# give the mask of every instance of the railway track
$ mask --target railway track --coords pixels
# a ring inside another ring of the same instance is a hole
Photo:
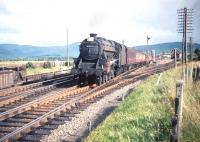
[[[50,73],[50,77],[47,77],[49,75],[46,73],[43,75],[43,74],[34,75],[28,76],[26,78],[27,81],[25,82],[20,84],[16,84],[16,86],[8,88],[7,88],[0,90],[0,97],[3,96],[11,95],[17,93],[18,93],[29,90],[35,88],[39,87],[45,84],[49,84],[53,82],[62,78],[70,77],[73,74],[57,74],[52,75],[52,73]],[[42,77],[44,76],[46,77]]]
[[[141,79],[143,79],[151,75],[168,69],[172,65],[170,64],[146,69],[138,69],[133,73],[130,71],[120,75],[112,80],[100,86],[93,88],[93,89],[88,86],[81,88],[73,87],[66,89],[61,90],[58,92],[56,91],[30,102],[20,106],[8,110],[0,114],[0,141],[13,141],[18,139],[21,141],[39,141],[40,135],[44,135],[49,133],[49,129],[54,129],[57,125],[66,123],[64,121],[70,121],[70,118],[75,116],[73,114],[77,113],[86,107],[91,103],[95,102],[100,98],[112,92],[112,91],[127,85]]]
[[[29,88],[30,86],[28,85],[29,90],[19,92],[14,94],[12,94],[5,96],[4,95],[0,97],[0,112],[3,112],[9,109],[14,108],[20,105],[22,105],[34,100],[35,99],[44,95],[48,92],[52,91],[53,90],[58,89],[59,92],[59,88],[55,88],[58,86],[62,86],[62,83],[65,87],[66,85],[70,85],[70,83],[72,83],[71,86],[74,82],[74,79],[77,79],[72,76],[67,76],[69,77],[64,77],[52,80],[54,81],[50,83],[49,82],[51,81],[44,81],[39,83],[38,82],[36,86],[35,84],[33,85],[38,87]],[[23,86],[26,88],[27,88],[27,86]]]
[[[74,75],[65,75],[67,76],[62,76],[58,78],[46,80],[44,81],[34,83],[25,85],[22,85],[14,87],[1,90],[0,91],[0,100],[3,97],[7,96],[11,96],[19,93],[22,93],[29,90],[44,86],[55,84],[74,77]],[[75,77],[77,77],[76,74]]]

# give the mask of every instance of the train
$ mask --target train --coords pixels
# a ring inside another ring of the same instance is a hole
[[[115,41],[106,39],[102,37],[98,37],[96,33],[91,33],[90,36],[82,41],[79,48],[80,52],[79,56],[75,62],[75,68],[79,77],[78,82],[78,86],[83,86],[87,84],[95,84],[100,85],[108,81],[118,75],[126,71],[136,67],[139,65],[143,65],[148,64],[152,61],[152,56],[145,53],[126,46]]]

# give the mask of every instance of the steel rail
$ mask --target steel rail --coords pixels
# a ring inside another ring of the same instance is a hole
[[[121,79],[112,80],[107,83],[97,87],[83,94],[72,99],[58,107],[50,111],[36,119],[6,135],[1,138],[0,141],[12,141],[18,139],[24,135],[26,133],[27,133],[31,132],[33,128],[36,128],[44,124],[50,120],[56,117],[62,113],[67,111],[74,107],[75,107],[79,106],[76,104],[79,104],[87,102],[93,100],[98,97],[101,96],[103,96],[111,92],[115,89],[120,88],[136,81],[147,77],[153,74],[166,70],[170,68],[170,64],[165,66],[160,66],[157,68],[152,69],[151,71],[147,70],[139,74],[135,74],[137,75],[133,77],[132,78],[120,80]],[[126,75],[122,76],[125,77]],[[88,89],[87,87],[86,91]]]
[[[67,96],[82,92],[86,91],[85,89],[86,89],[86,88],[79,88],[77,90],[77,87],[72,87],[70,88],[69,88],[63,91],[54,93],[51,93],[36,99],[36,100],[33,101],[18,107],[14,108],[2,113],[0,113],[0,121],[4,120],[11,117],[24,112],[32,109],[33,108],[38,106],[44,104],[57,100],[65,96]],[[89,89],[89,87],[87,87],[87,89],[88,91]]]
[[[28,90],[38,87],[42,86],[44,84],[50,82],[48,83],[52,82],[53,83],[55,81],[62,79],[69,78],[75,76],[77,76],[77,74],[73,75],[74,74],[68,74],[70,75],[63,76],[56,78],[46,80],[30,84],[19,86],[14,87],[12,88],[8,88],[1,90],[0,91],[0,96],[6,96],[10,94],[18,93]]]
[[[9,96],[3,97],[0,98],[0,107],[4,106],[11,103],[15,102],[19,100],[21,100],[30,96],[37,93],[45,91],[46,93],[46,91],[50,91],[56,88],[57,85],[64,84],[64,83],[72,81],[74,79],[63,78],[63,79],[58,81],[52,85],[44,86],[45,87],[35,88],[36,89],[26,91],[21,94],[17,94],[13,96]]]

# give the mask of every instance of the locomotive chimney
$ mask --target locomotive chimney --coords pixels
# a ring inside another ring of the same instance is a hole
[[[90,33],[90,37],[96,38],[97,36],[97,34],[95,33]]]

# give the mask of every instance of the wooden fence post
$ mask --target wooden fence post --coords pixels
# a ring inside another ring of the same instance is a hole
[[[184,82],[182,80],[178,80],[180,81],[177,81],[176,86],[176,98],[179,98],[179,102],[177,114],[178,119],[177,122],[178,126],[177,127],[177,132],[178,142],[179,140],[180,128],[182,120],[182,111],[183,97],[183,86]]]
[[[198,65],[196,71],[197,69],[197,76],[196,74],[197,78],[197,82],[200,78],[200,67]]]
[[[186,79],[188,82],[189,74],[189,67],[186,63]]]
[[[183,96],[183,91],[184,81],[182,80],[178,80],[176,84],[176,97],[174,101],[175,101],[175,112],[174,116],[175,115],[172,120],[172,127],[171,142],[177,142],[181,140],[179,140],[180,130],[182,119],[182,112]]]
[[[191,67],[190,65],[190,79],[192,80],[193,68],[193,62]]]

